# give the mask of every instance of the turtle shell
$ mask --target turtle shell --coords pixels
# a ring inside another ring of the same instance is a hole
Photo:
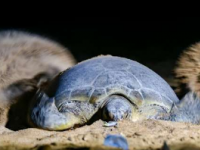
[[[164,107],[168,110],[170,110],[173,104],[178,102],[179,100],[174,92],[167,82],[156,73],[147,67],[135,61],[126,58],[113,56],[107,55],[109,56],[100,56],[89,59],[77,64],[73,67],[62,72],[56,76],[50,85],[46,90],[49,97],[54,97],[56,105],[57,107],[65,101],[75,101],[73,100],[89,103],[98,106],[102,105],[107,97],[111,95],[116,94],[122,95],[138,106],[149,103],[150,104],[158,104]]]

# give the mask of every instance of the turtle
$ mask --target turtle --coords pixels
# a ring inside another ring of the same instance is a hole
[[[193,96],[194,93],[191,93],[181,102],[169,84],[159,75],[151,69],[144,65],[134,60],[124,57],[109,55],[101,55],[80,62],[56,75],[54,79],[50,82],[49,86],[42,90],[39,88],[31,102],[28,118],[30,125],[39,128],[56,131],[69,129],[86,124],[93,116],[99,112],[101,119],[111,121],[120,121],[124,119],[135,121],[146,119],[155,119],[177,121],[186,121],[195,123],[199,120],[191,119],[191,114],[184,110],[188,109],[193,112],[193,106],[197,106],[198,100],[188,107],[189,102],[187,97],[189,96],[190,100],[199,99]]]

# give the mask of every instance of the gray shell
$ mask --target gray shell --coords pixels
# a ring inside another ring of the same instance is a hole
[[[173,103],[177,103],[179,101],[176,95],[167,82],[163,79],[157,74],[150,69],[143,65],[135,61],[128,59],[120,57],[110,56],[100,56],[82,62],[71,68],[61,73],[54,79],[52,83],[46,91],[46,92],[50,97],[54,97],[57,106],[64,101],[69,101],[74,100],[90,102],[96,104],[102,104],[105,98],[112,94],[121,94],[127,97],[132,101],[137,99],[141,101],[152,99],[161,103],[165,106],[170,109]]]

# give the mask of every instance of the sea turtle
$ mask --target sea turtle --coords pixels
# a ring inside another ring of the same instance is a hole
[[[174,92],[167,82],[156,73],[147,67],[139,63],[139,62],[122,57],[107,55],[102,55],[84,61],[62,72],[55,77],[44,91],[38,90],[34,98],[30,108],[29,119],[30,124],[36,127],[49,130],[63,130],[71,128],[77,125],[82,125],[88,122],[96,113],[100,111],[104,120],[117,121],[123,119],[128,119],[134,121],[142,119],[162,119],[175,121],[183,119],[184,113],[185,105],[180,105],[184,109],[179,109],[179,100]]]

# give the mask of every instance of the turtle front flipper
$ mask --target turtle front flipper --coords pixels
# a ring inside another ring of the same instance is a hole
[[[200,122],[200,98],[193,92],[188,92],[183,98],[180,102],[179,104],[175,105],[174,106],[171,111],[170,116],[170,120],[173,121],[182,122],[186,122],[195,124],[199,124]]]
[[[39,90],[38,90],[33,100],[33,104],[31,106],[30,112],[28,116],[28,120],[29,122],[32,126],[36,126],[39,128],[50,130],[63,130],[68,129],[72,127],[74,127],[74,125],[79,124],[82,120],[78,117],[74,115],[75,114],[69,112],[67,113],[62,113],[60,112],[55,104],[55,102],[54,98],[49,98],[43,91]]]

